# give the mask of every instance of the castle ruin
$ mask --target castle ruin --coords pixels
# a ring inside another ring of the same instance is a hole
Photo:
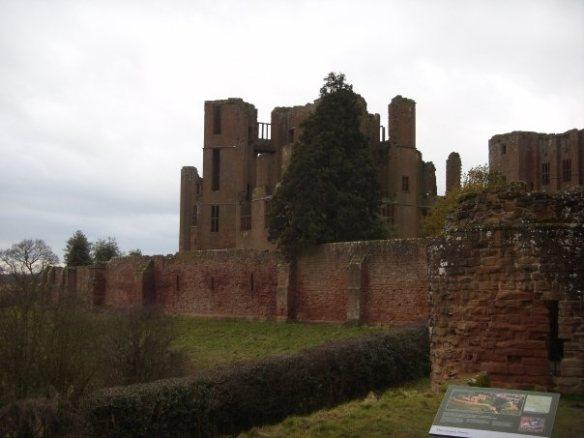
[[[507,182],[522,182],[527,184],[528,189],[533,191],[550,192],[561,191],[576,186],[584,186],[584,130],[573,129],[560,134],[547,134],[531,132],[517,131],[493,136],[489,141],[489,170],[501,173],[505,178]]]
[[[295,146],[302,133],[302,124],[316,108],[318,101],[303,106],[275,107],[271,114],[271,123],[258,122],[256,107],[238,98],[205,102],[203,161],[203,176],[193,167],[182,167],[181,176],[179,251],[230,248],[275,249],[273,243],[268,241],[267,212],[270,200],[290,161]],[[416,148],[416,126],[415,101],[396,95],[388,106],[388,138],[378,115],[366,112],[366,104],[363,99],[364,111],[361,120],[361,130],[368,139],[372,156],[378,168],[377,176],[382,194],[380,213],[384,220],[392,225],[397,237],[419,237],[422,217],[437,199],[434,163],[423,161],[421,152]]]

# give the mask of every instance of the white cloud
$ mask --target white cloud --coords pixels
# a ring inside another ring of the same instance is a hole
[[[77,227],[86,231],[91,239],[109,235],[116,236],[124,248],[140,247],[145,253],[170,253],[177,249],[179,172],[182,165],[201,165],[203,100],[239,96],[255,104],[262,120],[268,120],[273,106],[302,104],[315,99],[323,76],[331,70],[343,71],[368,102],[370,111],[379,112],[386,125],[387,103],[398,93],[417,100],[418,145],[426,160],[432,160],[437,167],[439,188],[444,188],[444,162],[450,150],[460,151],[465,168],[487,161],[487,140],[494,134],[514,130],[561,132],[584,123],[584,1],[431,1],[247,1],[10,1],[0,1],[0,248],[28,236],[44,238],[58,251]]]

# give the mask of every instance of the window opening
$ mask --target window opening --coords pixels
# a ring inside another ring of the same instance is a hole
[[[559,310],[558,301],[551,301],[547,303],[549,323],[549,333],[547,341],[548,353],[548,359],[551,361],[552,371],[554,375],[558,375],[559,369],[559,364],[564,355],[564,341],[559,338]]]
[[[215,191],[219,190],[220,186],[220,166],[221,168],[220,159],[220,149],[213,149],[212,156],[212,190]]]
[[[216,104],[213,108],[213,134],[221,134],[221,106],[217,105]]]
[[[211,207],[211,232],[218,232],[219,230],[219,207],[218,205],[214,205],[212,206]]]
[[[402,176],[402,190],[405,192],[409,192],[409,177],[407,176]]]
[[[549,163],[543,163],[542,166],[542,185],[548,185],[550,180],[550,174],[549,176],[550,168]]]
[[[562,162],[562,166],[563,182],[567,182],[571,181],[571,160],[569,159],[567,160],[563,160]]]

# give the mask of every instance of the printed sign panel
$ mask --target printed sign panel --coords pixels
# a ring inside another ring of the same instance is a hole
[[[480,438],[484,437],[501,438],[526,437],[551,437],[560,395],[556,393],[548,393],[491,388],[484,388],[450,385],[447,390],[430,431],[431,435],[458,437]]]

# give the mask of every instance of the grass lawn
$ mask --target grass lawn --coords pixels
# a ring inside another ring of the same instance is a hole
[[[240,435],[240,437],[400,437],[428,437],[428,431],[441,401],[442,395],[433,393],[430,389],[429,380],[423,379],[402,387],[386,390],[379,398],[372,393],[364,399],[354,401],[326,410],[322,410],[307,416],[291,416],[278,425],[255,428],[248,432]],[[553,437],[581,437],[584,429],[584,397],[562,397],[554,429]]]
[[[362,327],[351,327],[335,325],[318,324],[281,323],[265,321],[219,320],[176,316],[172,317],[176,322],[178,337],[176,341],[176,346],[184,349],[188,354],[191,360],[193,369],[198,370],[212,367],[217,365],[281,354],[293,353],[305,348],[313,347],[332,340],[336,340],[381,330],[380,328]]]
[[[291,416],[278,425],[255,428],[240,436],[247,437],[426,437],[443,395],[431,392],[428,378],[401,387],[387,390],[378,397],[372,393],[366,398],[346,403],[331,409],[318,411],[308,416]],[[194,370],[198,370],[232,362],[294,352],[330,341],[360,335],[382,329],[366,327],[349,327],[334,325],[264,322],[235,320],[220,320],[174,316],[178,333],[176,345],[188,352]],[[584,427],[584,397],[562,397],[556,423],[554,437],[580,437]]]

